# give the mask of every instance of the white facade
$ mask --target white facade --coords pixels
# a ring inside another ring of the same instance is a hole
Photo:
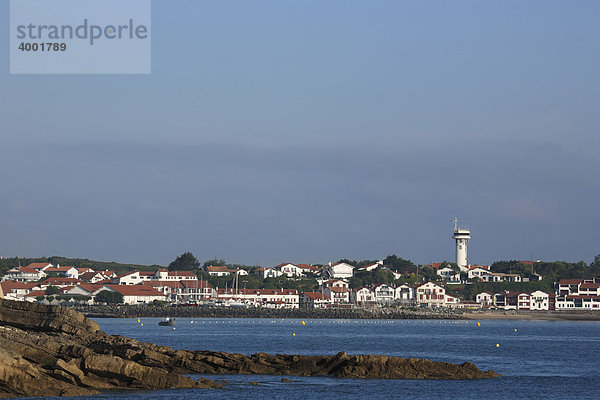
[[[354,267],[346,263],[334,263],[324,268],[325,273],[328,274],[329,277],[339,279],[343,279],[352,278],[353,274]]]
[[[375,295],[371,289],[367,287],[364,287],[357,290],[351,292],[351,303],[358,305],[374,305],[376,302]]]
[[[530,296],[530,300],[531,304],[530,309],[533,310],[550,310],[550,294],[538,290],[531,293]]]
[[[492,293],[488,292],[483,292],[476,295],[476,303],[479,304],[484,307],[490,307],[495,304],[494,303],[494,296]]]
[[[377,304],[380,305],[388,305],[392,304],[395,300],[395,289],[387,284],[380,284],[375,286],[373,290]]]
[[[410,300],[414,300],[415,298],[415,289],[408,285],[404,284],[395,288],[395,296],[396,300],[405,301]]]
[[[273,268],[261,268],[259,271],[261,279],[274,278],[276,278],[282,276],[283,274],[280,270]]]
[[[285,264],[281,264],[275,267],[275,268],[279,270],[284,274],[289,277],[300,277],[304,276],[303,271],[303,269],[293,264],[289,263]]]
[[[444,268],[439,268],[436,273],[444,279],[444,280],[449,281],[460,281],[460,272],[456,271],[455,271],[450,267],[442,267]]]
[[[484,275],[489,273],[489,271],[488,270],[481,267],[476,267],[468,270],[467,275],[468,279],[472,279],[477,278],[482,279],[481,277]]]
[[[300,304],[308,308],[325,308],[329,307],[334,303],[328,297],[323,294],[319,292],[305,292],[300,295]]]
[[[140,275],[139,271],[134,271],[136,272],[133,272],[118,276],[117,277],[113,279],[113,284],[120,285],[135,285],[139,284],[143,282],[143,280],[140,276]]]
[[[418,304],[426,305],[424,306],[428,307],[440,307],[445,305],[445,288],[432,282],[427,282],[416,287],[416,300]]]
[[[467,271],[468,260],[467,253],[467,246],[471,238],[470,234],[470,230],[465,228],[459,228],[458,223],[458,219],[456,218],[453,220],[454,224],[453,238],[456,243],[455,255],[456,253],[456,263],[462,270]]]

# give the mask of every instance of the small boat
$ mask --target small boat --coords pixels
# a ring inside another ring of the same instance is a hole
[[[158,325],[161,326],[174,326],[175,324],[175,318],[171,318],[167,317],[158,322]]]

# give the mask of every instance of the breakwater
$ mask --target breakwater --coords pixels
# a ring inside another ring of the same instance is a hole
[[[104,306],[95,305],[93,306],[78,306],[74,308],[88,317],[99,318],[121,318],[154,317],[203,318],[268,318],[272,319],[283,318],[314,319],[464,319],[462,311],[446,309],[431,310],[425,309],[377,308],[369,309],[341,309],[336,308],[320,309],[310,309],[306,308],[292,309],[248,308],[222,307],[189,306],[187,307],[127,305]]]

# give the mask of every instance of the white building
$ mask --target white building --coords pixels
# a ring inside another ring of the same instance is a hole
[[[530,310],[551,310],[551,298],[550,294],[538,290],[531,293],[530,296]]]
[[[284,274],[289,277],[300,277],[304,276],[303,271],[303,269],[298,266],[294,264],[288,263],[283,263],[273,268],[279,270]]]
[[[415,289],[409,285],[403,284],[395,288],[395,299],[398,300],[403,303],[409,302],[415,300]]]
[[[456,253],[456,263],[460,269],[466,272],[468,263],[467,250],[467,246],[471,237],[469,229],[465,228],[459,228],[458,223],[458,219],[454,218],[453,222],[454,222],[453,238],[456,243],[455,255]]]
[[[358,289],[350,292],[351,300],[352,303],[361,306],[374,306],[376,303],[375,295],[371,288],[365,287]]]
[[[482,276],[489,273],[489,266],[471,266],[467,272],[467,277],[468,279],[472,279],[477,278],[482,279]]]
[[[494,294],[490,292],[483,292],[476,295],[476,303],[482,306],[483,307],[490,307],[494,305]]]
[[[392,304],[395,300],[395,289],[387,284],[379,284],[374,286],[373,291],[377,304],[381,306],[388,305]]]
[[[276,278],[282,276],[283,274],[284,273],[279,270],[274,268],[258,268],[257,272],[263,280],[269,278]]]
[[[487,271],[489,272],[481,274],[480,277],[483,282],[522,282],[522,277],[518,274],[495,273]]]
[[[459,282],[460,280],[460,271],[456,271],[451,268],[452,267],[447,266],[446,267],[440,268],[436,271],[437,275],[441,276],[445,281],[454,282]]]
[[[439,285],[432,282],[426,282],[416,287],[416,300],[418,304],[424,305],[429,308],[436,307],[441,307],[445,305],[445,288]]]
[[[116,285],[112,284],[110,285],[105,285],[94,293],[96,295],[103,290],[107,290],[120,293],[123,297],[123,304],[145,304],[150,303],[156,300],[161,301],[167,301],[167,297],[157,290],[147,285]]]
[[[329,266],[325,267],[323,270],[326,275],[331,278],[341,279],[345,279],[350,278],[353,276],[354,267],[346,263],[330,263]]]
[[[361,268],[358,269],[362,270],[369,271],[369,272],[374,270],[378,268],[382,268],[383,266],[383,260],[380,260],[375,263],[367,265]]]
[[[309,308],[325,308],[329,307],[333,304],[332,300],[325,295],[319,292],[304,292],[300,294],[300,305]]]

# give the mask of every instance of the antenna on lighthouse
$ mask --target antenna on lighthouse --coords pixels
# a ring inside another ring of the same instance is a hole
[[[454,231],[455,233],[458,229],[458,218],[456,217],[452,218],[454,219],[450,219],[450,222],[454,223]]]

